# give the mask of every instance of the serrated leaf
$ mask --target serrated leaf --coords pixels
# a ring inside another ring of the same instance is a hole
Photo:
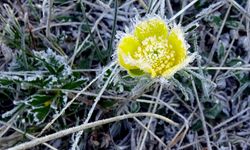
[[[49,64],[45,62],[44,64],[48,71],[52,74],[56,74],[56,70]]]
[[[38,107],[36,106],[44,106],[46,102],[51,101],[54,99],[54,96],[48,95],[36,95],[32,96],[32,97],[29,103],[30,105]]]
[[[45,119],[49,113],[50,107],[40,107],[42,108],[37,108],[32,111],[33,112],[34,112],[35,121],[37,122],[41,122],[45,120]]]
[[[35,79],[37,80],[29,81],[24,81],[26,82],[33,85],[41,87],[45,86],[50,80],[42,79]]]
[[[61,73],[64,69],[64,65],[62,65],[57,69],[56,73],[58,74]]]

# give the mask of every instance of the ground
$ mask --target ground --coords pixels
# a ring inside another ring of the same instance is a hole
[[[250,1],[244,0],[111,0],[22,0],[17,1],[7,0],[1,0],[0,6],[0,149],[12,148],[17,149],[125,149],[155,150],[168,149],[213,149],[228,150],[250,149],[250,85]],[[197,53],[194,61],[169,78],[152,78],[147,75],[132,77],[117,62],[117,45],[125,32],[131,31],[135,22],[154,16],[160,16],[171,26],[179,24],[184,32],[185,39],[189,46],[188,53]]]

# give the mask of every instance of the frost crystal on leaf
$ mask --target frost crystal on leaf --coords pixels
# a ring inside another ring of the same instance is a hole
[[[8,68],[9,72],[0,74],[0,87],[10,87],[14,90],[21,90],[24,94],[19,96],[23,98],[12,101],[15,107],[11,110],[2,115],[2,117],[10,117],[19,110],[18,109],[22,108],[27,120],[20,120],[21,123],[24,122],[27,124],[32,124],[34,123],[38,124],[44,121],[48,117],[54,116],[52,114],[57,114],[67,102],[68,98],[67,93],[55,91],[49,89],[74,89],[79,88],[89,79],[87,78],[79,77],[73,74],[71,68],[67,63],[67,58],[63,56],[57,54],[50,49],[46,50],[47,51],[34,52],[34,55],[27,57],[28,64],[23,62],[22,56],[23,52],[18,52],[13,59],[10,66]],[[39,89],[45,89],[45,91],[39,91]]]
[[[57,68],[61,66],[63,66],[63,70],[59,73],[63,76],[68,76],[72,74],[72,71],[70,66],[68,65],[67,58],[63,56],[58,55],[49,48],[48,50],[47,48],[47,51],[34,52],[35,56],[38,56],[36,57],[40,58],[45,61],[46,64],[44,65],[50,64],[50,65],[54,64],[53,65],[52,67],[56,67]]]

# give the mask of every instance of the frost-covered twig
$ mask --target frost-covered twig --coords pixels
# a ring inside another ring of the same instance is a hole
[[[50,31],[51,17],[51,13],[53,4],[53,0],[48,0],[48,6],[49,4],[48,8],[49,7],[47,11],[48,14],[47,15],[46,32],[46,37],[48,37],[49,39],[50,35]]]
[[[243,115],[245,113],[250,110],[250,107],[249,107],[244,110],[231,117],[224,121],[220,123],[213,128],[213,130],[216,130],[220,128],[226,124],[230,122],[238,117]]]
[[[113,68],[112,72],[105,83],[101,90],[98,94],[94,101],[94,103],[89,111],[89,112],[86,119],[83,124],[87,124],[89,121],[97,105],[97,104],[101,98],[102,95],[108,85],[111,81],[112,77],[118,72],[116,70],[118,66],[117,64],[114,69]],[[83,132],[84,131],[79,131],[76,135],[76,137],[74,143],[73,142],[71,150],[75,150],[79,141],[80,138]]]
[[[177,111],[171,106],[167,103],[160,99],[157,98],[159,97],[151,96],[152,98],[157,99],[159,100],[153,103],[157,103],[163,105],[175,113],[181,118],[182,118],[184,122],[183,125],[183,126],[179,131],[174,138],[174,139],[179,135],[180,135],[181,132],[184,128],[185,127],[184,133],[185,133],[187,132],[189,128],[188,124],[188,120],[181,114]],[[152,101],[145,100],[139,99],[135,100],[138,102],[151,103]],[[170,147],[172,146],[170,143],[168,147],[170,146]],[[171,143],[173,143],[172,141]]]
[[[228,59],[229,53],[230,53],[234,43],[237,38],[237,35],[235,35],[232,40],[228,49],[224,57],[221,62],[219,67],[223,66],[226,61],[227,57]],[[215,81],[216,78],[219,73],[220,70],[216,70],[216,72],[212,80],[213,81]],[[242,15],[241,19],[239,24],[242,24],[243,21],[245,17],[245,15]],[[236,32],[236,34],[238,34],[240,27],[240,25],[237,27]]]
[[[91,35],[95,29],[96,29],[100,22],[105,16],[108,12],[106,9],[95,22],[91,29],[90,28],[90,33],[89,33],[81,44],[82,45],[76,46],[77,48],[74,52],[72,56],[69,60],[69,62],[74,62],[74,60],[76,56],[81,50],[82,48],[91,36]],[[108,4],[108,6],[110,6],[112,2],[112,0],[110,0]],[[81,2],[87,3],[87,1],[83,1]]]
[[[30,139],[34,139],[37,138],[32,135],[26,132],[24,132],[21,130],[11,125],[9,125],[9,124],[4,122],[0,120],[0,123],[6,126],[11,126],[9,127],[16,131],[24,135]],[[47,143],[41,143],[44,145],[53,150],[58,150],[56,148]]]
[[[172,17],[169,19],[169,22],[172,22],[173,21],[185,11],[196,3],[198,0],[193,0],[192,2],[187,5],[183,8],[177,13]]]
[[[134,120],[147,131],[160,143],[167,149],[168,147],[159,137],[148,128],[138,119],[135,117],[133,117]],[[131,113],[129,112],[127,111],[127,113]]]
[[[188,67],[185,69],[196,70],[200,70],[198,69],[207,70],[239,70],[246,71],[250,71],[250,65],[249,67],[245,67],[244,66],[240,67],[199,67],[201,68],[197,67]]]
[[[192,76],[191,77],[192,84],[194,91],[195,95],[198,106],[199,107],[200,115],[203,127],[204,133],[206,138],[207,146],[208,150],[212,150],[212,149],[209,136],[208,133],[208,132],[205,119],[203,112],[203,111],[198,95],[195,83],[194,84],[194,80]]]
[[[156,103],[155,103],[153,108],[152,113],[155,113],[157,109],[158,103],[162,92],[163,86],[161,83],[158,94],[156,101]],[[139,150],[142,150],[143,149],[145,145],[144,144],[146,140],[148,132],[147,130],[144,134],[142,141],[140,144]],[[149,130],[153,119],[152,117],[151,117],[148,123],[147,127]]]
[[[9,129],[9,127],[10,129],[12,125],[16,119],[16,118],[19,114],[19,112],[16,112],[18,113],[14,113],[16,114],[12,116],[10,120],[6,123],[1,123],[3,124],[7,127],[1,132],[0,131],[0,138],[2,138],[2,137]],[[0,130],[1,131],[1,128]]]
[[[8,149],[9,150],[21,150],[30,148],[35,146],[46,142],[52,140],[65,136],[69,134],[74,133],[79,131],[84,130],[91,128],[92,128],[106,124],[113,122],[135,117],[154,117],[158,119],[160,119],[170,124],[178,127],[179,125],[179,124],[169,119],[164,116],[156,114],[150,113],[131,113],[133,114],[128,114],[114,117],[97,121],[90,123],[81,125],[63,130],[49,135],[32,140],[33,141],[22,143],[24,144],[17,145],[13,147]]]
[[[223,20],[219,30],[217,34],[216,38],[211,49],[208,59],[208,63],[210,63],[212,59],[216,49],[218,45],[217,45],[223,29],[225,25],[227,19],[231,9],[232,5],[229,5],[228,9]]]
[[[234,0],[226,0],[229,2],[234,5],[235,8],[237,9],[249,19],[250,19],[250,14],[240,5]]]

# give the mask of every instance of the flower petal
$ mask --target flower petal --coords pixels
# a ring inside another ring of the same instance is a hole
[[[175,61],[175,65],[177,65],[181,63],[186,59],[187,55],[187,47],[184,37],[184,35],[180,27],[178,26],[176,26],[172,28],[169,35],[168,40],[169,44],[169,48],[174,51],[175,51],[175,57],[174,55]]]
[[[128,63],[134,60],[130,57],[133,57],[135,52],[137,51],[138,47],[140,44],[134,36],[130,35],[125,35],[121,40],[118,45],[118,49],[117,53],[118,57],[118,61],[121,66],[128,70],[131,69],[135,69],[139,68],[137,67],[131,63]],[[129,59],[130,61],[127,60]]]
[[[168,79],[169,78],[173,76],[176,72],[184,68],[197,57],[197,53],[193,53],[192,55],[186,57],[186,59],[180,63],[176,65],[171,68],[170,68],[165,71],[163,71],[165,72],[161,75]]]
[[[152,19],[141,22],[135,26],[134,34],[137,38],[141,42],[147,38],[153,36],[159,37],[166,38],[168,33],[168,29],[167,26],[163,20],[158,18],[152,18]]]

